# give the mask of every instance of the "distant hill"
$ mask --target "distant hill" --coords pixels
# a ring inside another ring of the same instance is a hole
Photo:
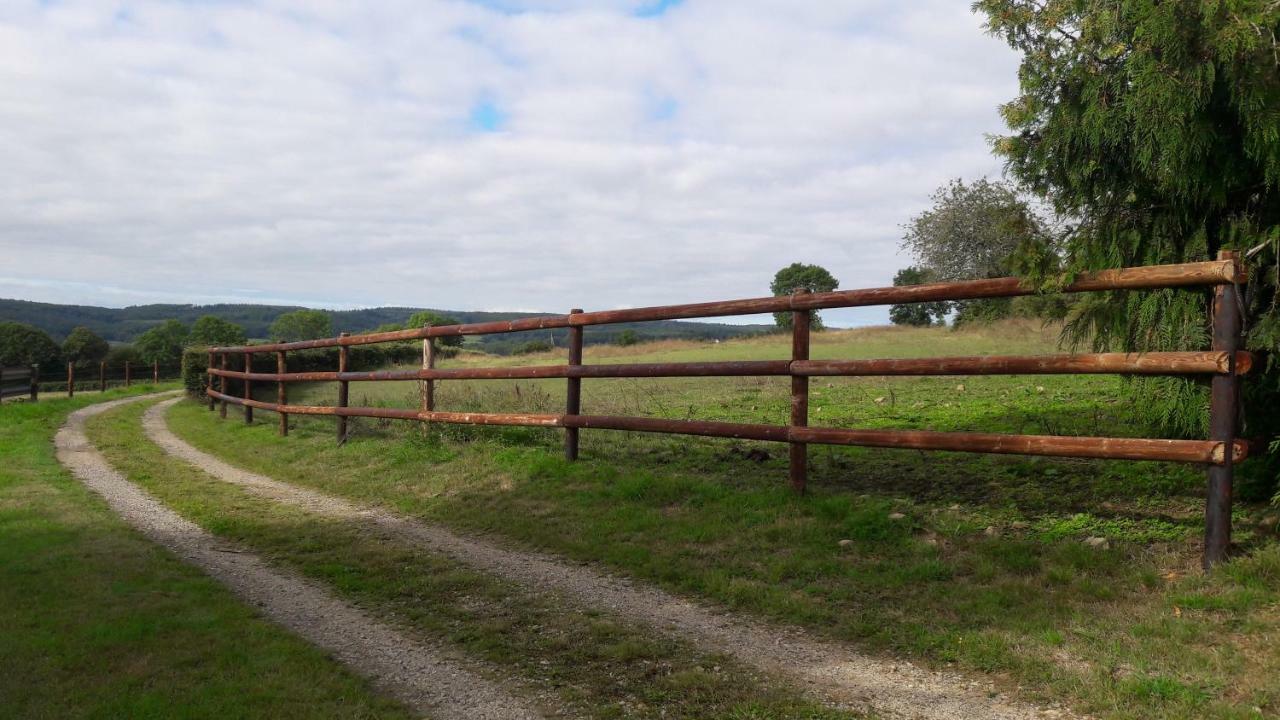
[[[203,315],[214,315],[241,325],[251,338],[268,338],[270,324],[280,315],[301,307],[246,304],[187,305],[175,304],[156,304],[113,308],[45,303],[0,298],[0,320],[22,322],[43,329],[59,341],[77,326],[84,325],[111,342],[130,342],[151,327],[165,320],[176,319],[188,325]],[[588,344],[613,343],[623,331],[630,329],[642,340],[667,339],[724,339],[773,331],[773,325],[734,325],[707,322],[661,321],[586,328],[583,339]],[[324,311],[332,315],[335,331],[357,333],[371,330],[381,325],[405,322],[410,315],[424,308],[396,307],[379,307],[359,310]],[[488,352],[506,354],[516,347],[532,340],[551,340],[558,346],[564,346],[567,330],[542,330],[467,338],[469,345]],[[442,310],[432,310],[467,323],[534,317],[545,313],[512,313]]]

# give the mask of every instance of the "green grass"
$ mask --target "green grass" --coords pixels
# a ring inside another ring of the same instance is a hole
[[[373,696],[364,683],[308,645],[263,620],[210,579],[134,532],[56,462],[51,438],[70,411],[98,401],[158,389],[143,385],[130,389],[80,395],[72,400],[47,398],[35,404],[5,403],[0,409],[0,660],[0,718],[406,718],[397,705]]]
[[[766,720],[789,718],[833,720],[855,716],[823,708],[725,657],[697,652],[684,643],[589,612],[565,607],[555,597],[523,595],[506,583],[380,533],[372,524],[330,520],[252,496],[238,488],[212,479],[183,462],[170,458],[146,440],[139,423],[144,407],[133,406],[109,412],[90,421],[89,436],[115,466],[180,513],[219,535],[253,548],[272,560],[332,586],[339,594],[427,639],[450,643],[523,679],[532,691],[553,693],[587,717],[682,717]]]
[[[612,568],[731,608],[798,625],[875,650],[903,653],[937,665],[984,672],[1035,695],[1063,698],[1104,717],[1233,718],[1280,714],[1280,619],[1275,536],[1253,530],[1263,506],[1239,506],[1236,536],[1247,555],[1209,580],[1198,574],[1203,475],[1196,467],[811,446],[810,494],[799,498],[785,490],[786,452],[780,445],[610,432],[584,432],[581,462],[563,462],[556,431],[521,428],[418,427],[360,420],[348,445],[335,448],[331,421],[296,417],[291,438],[276,438],[273,417],[250,427],[216,418],[189,402],[170,413],[175,431],[197,446],[273,477]],[[814,424],[1035,433],[1140,436],[1146,433],[1114,377],[1005,377],[815,380]],[[784,379],[676,379],[672,380],[587,380],[583,411],[782,423],[788,402]],[[887,357],[1052,351],[1051,334],[1006,327],[979,331],[879,330],[825,334],[815,341],[814,357]],[[559,411],[564,382],[441,382],[440,409]],[[631,349],[591,349],[586,362],[785,358],[785,338],[707,344],[663,343]],[[417,399],[413,383],[353,383],[352,404],[412,405]],[[301,402],[325,402],[332,386],[291,389]],[[1080,541],[1093,535],[1108,538],[1110,549],[1093,549]],[[561,362],[552,355],[500,362]],[[459,359],[455,365],[493,360]]]

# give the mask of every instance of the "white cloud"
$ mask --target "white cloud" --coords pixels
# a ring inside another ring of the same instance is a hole
[[[901,225],[946,178],[999,173],[983,135],[1001,129],[995,106],[1015,94],[1016,56],[983,33],[964,3],[863,1],[798,3],[764,0],[686,0],[655,17],[636,17],[640,0],[505,2],[116,2],[7,3],[0,11],[0,246],[6,263],[0,296],[110,304],[268,297],[331,306],[389,304],[465,308],[605,308],[760,295],[777,268],[794,261],[823,263],[848,287],[884,285],[907,259],[895,255]],[[473,112],[485,102],[501,115],[495,133],[473,126]],[[835,322],[882,320],[883,309],[833,313]]]

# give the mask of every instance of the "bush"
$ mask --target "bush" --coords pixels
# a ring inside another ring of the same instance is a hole
[[[188,396],[199,399],[204,397],[208,379],[207,371],[208,355],[204,347],[192,347],[186,349],[183,353],[181,361],[181,375],[184,388]]]
[[[536,340],[527,342],[514,348],[512,352],[515,355],[523,355],[550,351],[554,349],[550,342],[542,340]]]

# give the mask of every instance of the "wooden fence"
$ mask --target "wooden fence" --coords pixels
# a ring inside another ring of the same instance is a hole
[[[64,370],[52,373],[41,373],[39,381],[47,389],[51,386],[65,389],[69,396],[73,396],[77,390],[96,390],[103,393],[110,387],[129,387],[135,382],[146,382],[157,383],[164,379],[173,379],[181,376],[180,365],[162,364],[158,362],[149,363],[136,363],[126,361],[118,365],[111,365],[103,360],[95,365],[77,366],[71,362],[66,363]]]
[[[0,367],[0,401],[13,397],[25,397],[34,402],[38,399],[38,369],[34,366],[23,366],[21,367]]]
[[[219,400],[224,419],[228,402],[243,406],[245,422],[251,424],[255,407],[280,413],[279,433],[288,434],[288,414],[335,415],[339,443],[346,439],[348,417],[390,418],[431,422],[564,428],[565,457],[577,459],[579,431],[584,428],[712,436],[788,443],[790,447],[790,483],[799,492],[806,486],[808,443],[1069,457],[1168,461],[1203,464],[1209,468],[1204,563],[1206,569],[1225,558],[1230,543],[1233,466],[1247,456],[1248,443],[1238,439],[1239,377],[1250,370],[1255,358],[1241,350],[1243,266],[1233,252],[1223,252],[1217,261],[1111,270],[1081,275],[1062,292],[1212,287],[1212,346],[1210,351],[894,359],[810,361],[810,311],[818,309],[1034,295],[1016,277],[832,292],[594,312],[573,309],[568,315],[422,328],[264,345],[211,348],[208,357],[209,409]],[[816,376],[886,376],[1098,373],[1211,377],[1211,429],[1207,440],[1083,437],[809,427],[809,378]],[[771,313],[792,312],[792,360],[582,365],[582,328],[615,323]],[[782,376],[791,377],[791,421],[785,425],[753,424],[580,414],[580,386],[583,378],[691,377],[695,376]],[[544,329],[569,328],[568,364],[544,366],[436,369],[432,338]],[[563,377],[567,382],[564,414],[460,413],[435,409],[434,381],[448,379],[522,379]],[[347,371],[351,346],[416,339],[424,341],[421,370]],[[420,410],[348,406],[349,382],[421,381]],[[339,348],[337,372],[287,372],[287,352],[326,347]],[[337,406],[289,405],[287,399],[288,382],[338,382]],[[276,354],[276,373],[252,372],[253,354]],[[275,382],[276,403],[253,399],[253,382]],[[242,397],[227,394],[227,378],[244,380]],[[228,356],[243,356],[245,371],[228,370]]]

